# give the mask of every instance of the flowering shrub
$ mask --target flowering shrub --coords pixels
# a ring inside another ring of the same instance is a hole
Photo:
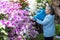
[[[26,40],[27,37],[36,37],[34,36],[38,33],[34,30],[33,24],[35,24],[31,21],[30,20],[29,16],[28,18],[29,12],[26,10],[21,8],[23,8],[23,7],[21,3],[19,2],[13,2],[4,1],[0,2],[0,17],[1,15],[0,19],[0,23],[3,23],[1,24],[5,26],[5,31],[6,31],[8,35],[10,40]]]

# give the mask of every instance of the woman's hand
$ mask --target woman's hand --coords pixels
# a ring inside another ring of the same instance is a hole
[[[39,21],[41,20],[37,19],[36,21],[39,25],[41,23]]]

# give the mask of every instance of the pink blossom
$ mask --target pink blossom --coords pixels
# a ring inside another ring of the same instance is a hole
[[[8,32],[9,36],[10,36],[10,40],[14,40],[16,37],[18,40],[22,40],[23,38],[21,37],[26,36],[24,35],[25,34],[29,36],[29,35],[32,35],[32,37],[34,37],[34,35],[36,35],[36,31],[35,31],[32,29],[34,27],[32,26],[33,22],[30,21],[29,17],[27,15],[29,15],[29,12],[27,10],[24,9],[19,9],[22,8],[22,5],[19,2],[16,3],[16,2],[7,2],[8,1],[0,2],[0,13],[5,15],[4,19],[0,20],[0,22],[2,22],[3,25],[7,26],[10,29],[13,28],[11,32]],[[24,40],[26,40],[25,38]],[[29,33],[28,32],[29,31]],[[15,36],[15,35],[17,35]],[[2,12],[2,13],[1,12]],[[28,31],[27,30],[28,30]],[[27,33],[26,32],[27,32]],[[27,34],[28,33],[28,34]]]

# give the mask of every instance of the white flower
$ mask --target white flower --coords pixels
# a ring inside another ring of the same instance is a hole
[[[33,16],[30,16],[31,19],[33,19]]]
[[[6,35],[9,35],[4,31],[6,30],[2,30],[0,31]]]
[[[0,28],[4,28],[5,30],[5,25],[3,25],[0,21]]]
[[[24,29],[24,33],[28,32],[26,31],[28,30]]]
[[[22,32],[21,30],[20,35],[23,35],[23,31]]]
[[[3,12],[1,9],[0,14],[5,14],[4,11]]]

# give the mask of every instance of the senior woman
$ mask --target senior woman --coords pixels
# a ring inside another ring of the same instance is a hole
[[[37,18],[35,19],[38,24],[42,24],[43,25],[43,29],[44,39],[47,40],[53,40],[53,38],[55,34],[55,24],[54,20],[55,16],[54,13],[55,15],[54,10],[52,6],[46,6],[46,15],[43,21],[42,21]]]

